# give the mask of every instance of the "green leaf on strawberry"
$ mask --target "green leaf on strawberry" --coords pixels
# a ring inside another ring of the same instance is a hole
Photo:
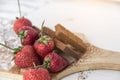
[[[21,42],[23,42],[24,38],[27,36],[28,30],[21,30],[20,32],[19,30],[18,37],[20,37]]]
[[[43,44],[48,45],[50,38],[49,36],[45,35],[43,36],[36,41],[39,43],[45,43]]]

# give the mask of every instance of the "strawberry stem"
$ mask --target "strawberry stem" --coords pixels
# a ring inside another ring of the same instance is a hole
[[[42,38],[43,34],[43,29],[45,21],[45,19],[42,23],[41,28],[41,34],[40,32]]]
[[[35,63],[33,61],[33,65],[36,70],[37,68],[37,67]]]
[[[4,44],[0,43],[0,45],[5,47],[11,50],[15,51],[15,49],[8,46]]]
[[[48,43],[50,39],[50,37],[46,35],[43,35],[43,29],[45,21],[45,19],[42,23],[41,28],[41,32],[40,33],[41,37],[36,41],[39,43],[43,43],[47,45],[48,45]]]
[[[33,61],[33,66],[35,67],[32,67],[36,69],[39,68],[45,68],[44,65],[36,65]]]
[[[18,4],[19,12],[19,17],[21,17],[21,9],[20,2],[21,1],[17,0]]]
[[[15,54],[20,51],[23,47],[19,46],[18,48],[12,48],[4,44],[0,43],[0,45],[9,49],[14,51],[14,55]]]

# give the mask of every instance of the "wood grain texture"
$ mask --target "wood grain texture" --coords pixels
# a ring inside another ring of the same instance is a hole
[[[23,80],[23,76],[20,74],[18,74],[7,71],[0,70],[0,78],[5,78],[13,80]]]
[[[57,24],[55,27],[56,31],[55,32],[57,38],[63,42],[67,44],[68,44],[72,45],[75,49],[83,53],[86,51],[86,46],[83,42],[83,40],[78,37],[64,27],[60,24]]]
[[[69,66],[70,67],[60,73],[55,77],[53,77],[57,80],[61,79],[61,78],[69,75],[73,73],[79,72],[80,71],[93,70],[97,70],[101,69],[106,70],[104,69],[111,70],[120,70],[120,52],[115,52],[99,48],[93,45],[90,45],[92,44],[86,42],[87,48],[87,50],[83,56],[76,62]],[[79,35],[76,36],[83,36],[79,34]]]
[[[60,80],[60,79],[73,73],[79,72],[80,71],[93,70],[97,70],[101,69],[106,70],[104,69],[111,70],[120,70],[120,52],[115,52],[99,48],[87,42],[83,35],[84,34],[77,34],[77,36],[78,36],[84,41],[87,46],[87,51],[85,53],[79,60],[72,64],[64,70],[63,71],[56,74],[52,74],[52,80]],[[19,69],[18,72],[14,71],[18,69],[15,68],[13,68],[12,71],[8,72],[2,71],[1,69],[0,74],[2,74],[2,77],[11,78],[9,79],[16,80],[22,80],[22,76],[19,71]],[[70,59],[69,57],[68,59]]]

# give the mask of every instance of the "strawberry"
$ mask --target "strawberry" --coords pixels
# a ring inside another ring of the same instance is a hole
[[[51,53],[49,53],[49,54],[45,56],[43,65],[46,67],[44,68],[46,68],[51,72],[58,72],[64,69],[64,68],[68,66],[68,61],[62,57],[57,54],[58,53],[53,52]]]
[[[33,47],[29,45],[27,45],[23,47],[15,56],[15,60],[14,60],[16,65],[20,68],[34,67],[32,66],[34,66],[33,63],[36,65],[40,64],[41,63],[40,60]]]
[[[33,47],[29,45],[25,45],[24,47],[12,48],[8,46],[1,43],[0,44],[0,45],[5,47],[11,50],[13,50],[16,55],[15,56],[14,61],[16,65],[20,68],[24,68],[33,67],[35,63],[36,66],[37,65],[41,64],[41,62],[40,58],[36,52],[35,51]]]
[[[43,21],[41,28],[41,37],[34,43],[34,47],[38,54],[43,58],[50,52],[54,49],[55,43],[54,45],[54,40],[48,36],[47,35],[43,35],[43,26],[45,21]]]
[[[18,33],[19,29],[24,26],[32,26],[32,25],[31,21],[26,18],[22,17],[21,18],[17,18],[17,19],[14,23],[13,27],[15,32]]]
[[[46,35],[43,35],[45,36],[41,36],[34,44],[34,47],[38,54],[43,58],[50,52],[54,49],[54,43],[53,39]]]
[[[50,74],[49,73],[46,69],[42,68],[37,68],[39,69],[33,69],[27,70],[27,71],[23,73],[23,80],[52,80],[50,78]]]
[[[23,27],[19,29],[18,36],[20,37],[22,45],[33,45],[36,39],[37,40],[39,38],[39,34],[38,33],[34,28],[27,26],[23,26]]]

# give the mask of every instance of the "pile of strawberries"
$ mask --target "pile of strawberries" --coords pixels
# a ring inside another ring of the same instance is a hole
[[[20,68],[29,68],[28,70],[23,73],[23,80],[51,80],[50,74],[48,73],[54,73],[58,72],[62,70],[68,66],[68,61],[59,55],[55,52],[53,51],[55,46],[54,40],[50,37],[47,35],[43,35],[41,31],[41,36],[40,34],[37,30],[32,27],[32,25],[31,21],[23,17],[21,18],[17,18],[17,19],[14,23],[14,27],[13,25],[14,30],[19,37],[21,41],[22,47],[15,48],[11,48],[7,46],[7,48],[14,50],[15,55],[16,53],[14,60],[15,64]],[[2,45],[6,47],[6,45],[0,43]]]

